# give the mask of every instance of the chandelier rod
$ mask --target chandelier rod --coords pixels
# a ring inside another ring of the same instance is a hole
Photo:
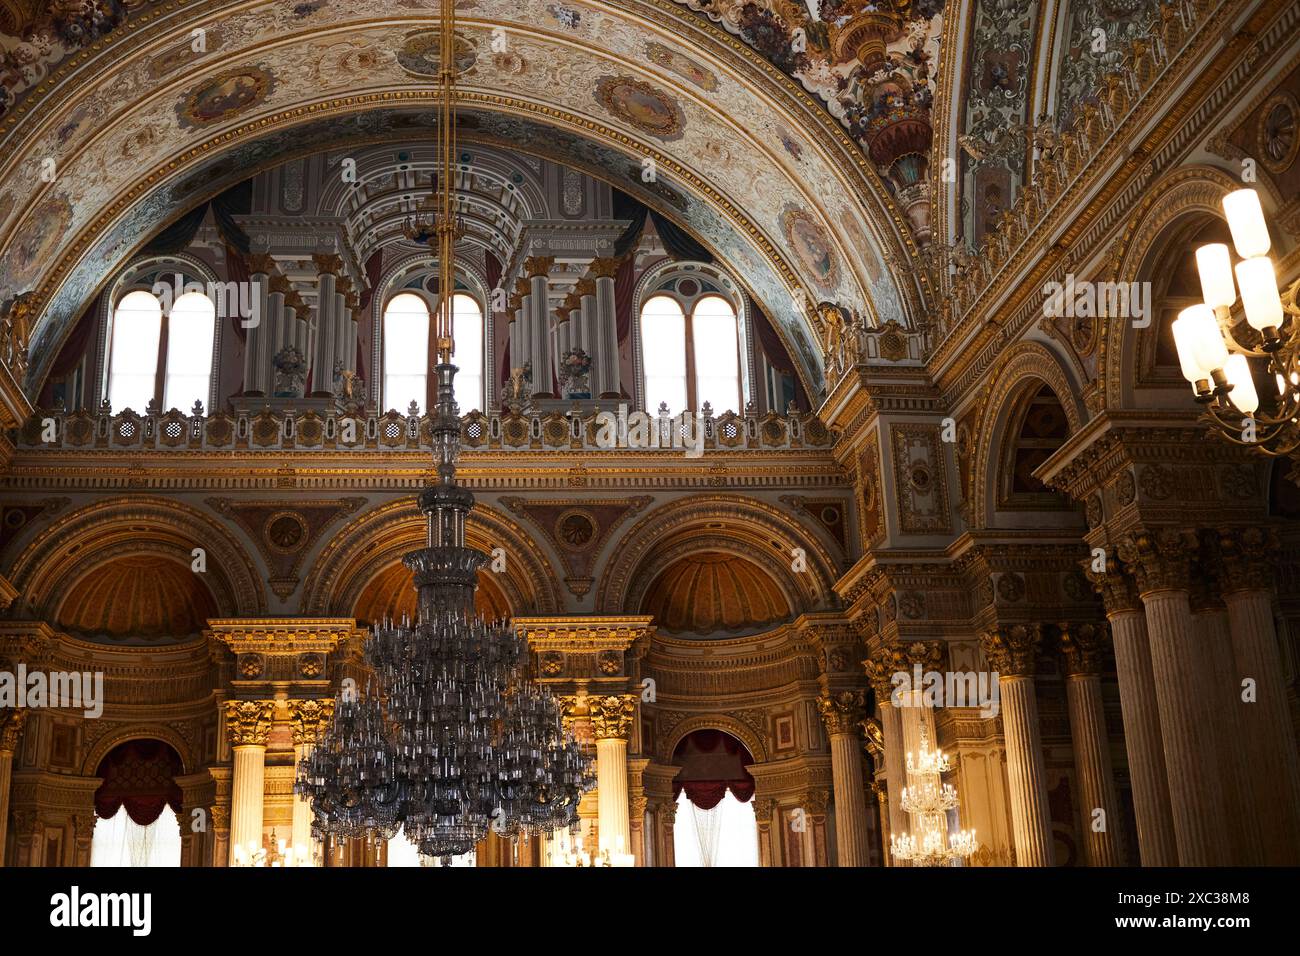
[[[455,55],[455,0],[441,0],[440,37],[440,113],[439,126],[441,213],[437,227],[440,274],[440,299],[435,330],[438,360],[439,365],[450,365],[454,349],[453,307],[455,238],[456,228],[453,213],[454,112],[456,70]]]

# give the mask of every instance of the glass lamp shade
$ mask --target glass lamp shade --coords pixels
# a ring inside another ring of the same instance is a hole
[[[1245,355],[1238,353],[1230,356],[1224,367],[1224,372],[1228,381],[1233,387],[1228,396],[1234,406],[1247,415],[1253,415],[1259,406],[1258,394],[1252,378],[1248,360]]]
[[[1269,257],[1262,256],[1246,259],[1236,265],[1236,273],[1241,292],[1243,306],[1248,324],[1256,330],[1281,327],[1283,319],[1283,311],[1277,287],[1276,276],[1273,264]]]
[[[1196,260],[1205,301],[1212,309],[1231,306],[1237,300],[1229,249],[1227,245],[1222,243],[1214,243],[1201,246],[1196,250]]]
[[[1226,194],[1222,201],[1234,244],[1239,255],[1245,259],[1266,255],[1269,250],[1271,242],[1257,192],[1252,189],[1240,189]]]
[[[1190,382],[1210,379],[1214,370],[1223,368],[1228,358],[1227,349],[1213,312],[1208,305],[1198,304],[1181,311],[1178,318],[1171,326],[1183,375]]]

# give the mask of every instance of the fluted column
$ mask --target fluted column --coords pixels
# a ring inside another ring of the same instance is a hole
[[[262,843],[264,796],[265,756],[274,708],[273,700],[257,701],[225,701],[227,727],[234,754],[230,832],[230,866],[237,862],[237,852],[247,852],[250,846],[260,847]]]
[[[872,654],[864,664],[868,677],[871,681],[880,717],[886,786],[888,829],[890,833],[903,834],[909,830],[909,822],[901,806],[901,791],[906,785],[906,754],[900,709],[893,704],[893,675],[901,671],[906,673],[906,663],[897,652],[886,647]],[[882,846],[886,857],[890,857],[890,845],[887,838]]]
[[[332,699],[289,700],[290,717],[295,760],[295,780],[299,765],[310,756],[314,746],[328,730],[333,717],[334,703]],[[290,845],[294,848],[295,854],[306,851],[309,865],[316,866],[319,846],[312,838],[312,814],[310,802],[294,790],[293,797],[292,825]]]
[[[593,360],[594,365],[598,339],[596,331],[596,290],[595,281],[589,277],[583,277],[575,286],[574,293],[578,301],[578,309],[575,317],[578,324],[577,340],[580,346]],[[593,395],[598,393],[593,384]]]
[[[1212,707],[1201,691],[1203,675],[1208,674],[1211,666],[1195,633],[1188,593],[1191,557],[1199,546],[1193,533],[1164,528],[1156,533],[1140,532],[1122,541],[1119,554],[1134,574],[1145,611],[1168,776],[1172,812],[1180,866],[1224,865],[1230,860],[1224,820],[1226,806],[1218,774],[1204,772],[1205,755],[1216,755]]]
[[[595,281],[596,335],[596,353],[593,357],[596,380],[597,398],[618,398],[622,395],[619,358],[614,276],[621,260],[610,257],[603,257],[592,260],[589,275]]]
[[[1145,616],[1132,576],[1124,572],[1118,558],[1113,558],[1106,572],[1089,572],[1090,579],[1103,600],[1112,636],[1130,781],[1134,805],[1141,866],[1176,866],[1178,861],[1159,715]]]
[[[630,695],[589,697],[587,702],[597,749],[597,778],[599,850],[612,853],[629,852],[630,840],[627,752],[633,721],[636,716],[636,698]]]
[[[263,396],[270,394],[271,361],[274,330],[278,317],[272,318],[270,306],[271,276],[277,274],[273,258],[268,255],[254,255],[249,258],[250,278],[258,322],[248,327],[244,345],[243,368],[243,394]]]
[[[1296,737],[1289,713],[1285,681],[1272,611],[1271,590],[1271,561],[1277,542],[1272,529],[1246,528],[1219,532],[1219,547],[1223,565],[1223,590],[1235,668],[1231,676],[1232,700],[1242,732],[1242,749],[1252,805],[1248,810],[1259,820],[1264,861],[1276,865],[1300,864],[1300,760],[1297,756]],[[1253,700],[1246,700],[1245,680],[1253,681]]]
[[[1045,764],[1042,751],[1035,691],[1034,669],[1041,632],[1039,625],[1016,624],[985,633],[982,639],[983,650],[999,675],[1001,710],[1007,757],[1007,771],[1016,857],[1018,866],[1053,866],[1055,859],[1047,794]]]
[[[530,333],[533,376],[531,397],[536,398],[553,398],[552,383],[554,364],[549,313],[549,272],[554,263],[554,256],[531,256],[524,261],[524,270],[530,284],[530,293],[525,300],[525,310],[530,312]]]
[[[865,718],[865,692],[860,690],[847,690],[818,698],[818,709],[825,725],[830,742],[835,812],[837,854],[839,866],[858,867],[869,865],[869,830],[861,754],[860,726]]]
[[[28,711],[24,709],[7,709],[0,712],[0,867],[5,866],[5,854],[13,759],[21,732],[26,720]]]
[[[1088,866],[1122,866],[1123,856],[1120,844],[1120,817],[1109,748],[1100,681],[1104,637],[1100,629],[1092,625],[1061,624],[1060,644],[1065,660],[1067,702],[1076,775],[1083,807],[1082,831],[1084,856]]]

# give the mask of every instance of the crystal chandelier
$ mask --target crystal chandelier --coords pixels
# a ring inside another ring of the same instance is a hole
[[[1205,418],[1228,440],[1272,456],[1290,455],[1300,444],[1300,310],[1297,306],[1300,280],[1280,293],[1273,261],[1268,254],[1271,241],[1258,195],[1253,189],[1241,189],[1226,194],[1222,200],[1233,243],[1241,259],[1234,267],[1228,245],[1219,242],[1200,246],[1195,253],[1204,301],[1181,311],[1171,327],[1183,376],[1192,384],[1196,400],[1205,406]],[[1239,288],[1245,328],[1239,327],[1231,314]],[[1265,388],[1257,389],[1251,360],[1260,368]]]
[[[941,776],[951,769],[947,756],[939,749],[929,751],[927,730],[922,728],[919,755],[908,753],[906,766],[910,785],[903,788],[900,796],[902,809],[911,816],[912,832],[891,836],[891,851],[896,859],[910,861],[914,867],[946,866],[971,857],[977,846],[974,830],[947,834],[947,814],[958,807],[959,801],[955,786],[942,783]]]
[[[452,290],[457,222],[452,213],[451,168],[454,149],[454,0],[441,0],[440,212],[436,221],[441,284],[435,331],[438,354],[433,432],[437,481],[418,496],[427,523],[427,546],[405,556],[418,590],[416,620],[378,625],[365,653],[376,682],[363,693],[345,694],[328,733],[301,766],[296,789],[312,802],[314,836],[391,838],[400,830],[424,857],[449,860],[472,849],[491,830],[503,836],[547,832],[576,824],[579,797],[595,783],[589,764],[578,743],[564,731],[559,703],[527,676],[526,641],[508,621],[484,621],[473,607],[479,569],[487,563],[487,554],[466,545],[465,520],[475,503],[472,493],[455,481],[461,427],[454,395]]]

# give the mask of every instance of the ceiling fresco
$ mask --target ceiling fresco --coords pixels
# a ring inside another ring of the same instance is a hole
[[[821,383],[821,358],[809,318],[810,304],[830,300],[862,314],[867,322],[910,321],[910,295],[895,282],[882,249],[895,249],[902,221],[885,200],[871,204],[880,186],[863,164],[848,163],[835,138],[808,121],[809,112],[721,44],[707,56],[668,32],[648,41],[646,25],[606,6],[463,0],[462,106],[474,135],[539,152],[612,180],[683,223],[737,271],[768,313],[778,319],[810,382]],[[40,99],[18,103],[0,122],[6,156],[0,167],[0,301],[40,287],[48,306],[33,338],[33,379],[37,380],[69,321],[105,276],[104,263],[119,263],[155,229],[225,183],[295,151],[420,129],[429,125],[396,109],[404,103],[429,107],[428,50],[421,40],[432,21],[413,0],[388,6],[385,23],[366,22],[355,4],[320,0],[301,4],[246,4],[203,19],[201,3],[184,10],[191,23],[207,24],[206,51],[186,54],[176,28],[142,31],[74,84],[59,84],[51,64],[40,71],[62,97],[53,111]],[[642,181],[645,157],[656,160],[654,183]]]

